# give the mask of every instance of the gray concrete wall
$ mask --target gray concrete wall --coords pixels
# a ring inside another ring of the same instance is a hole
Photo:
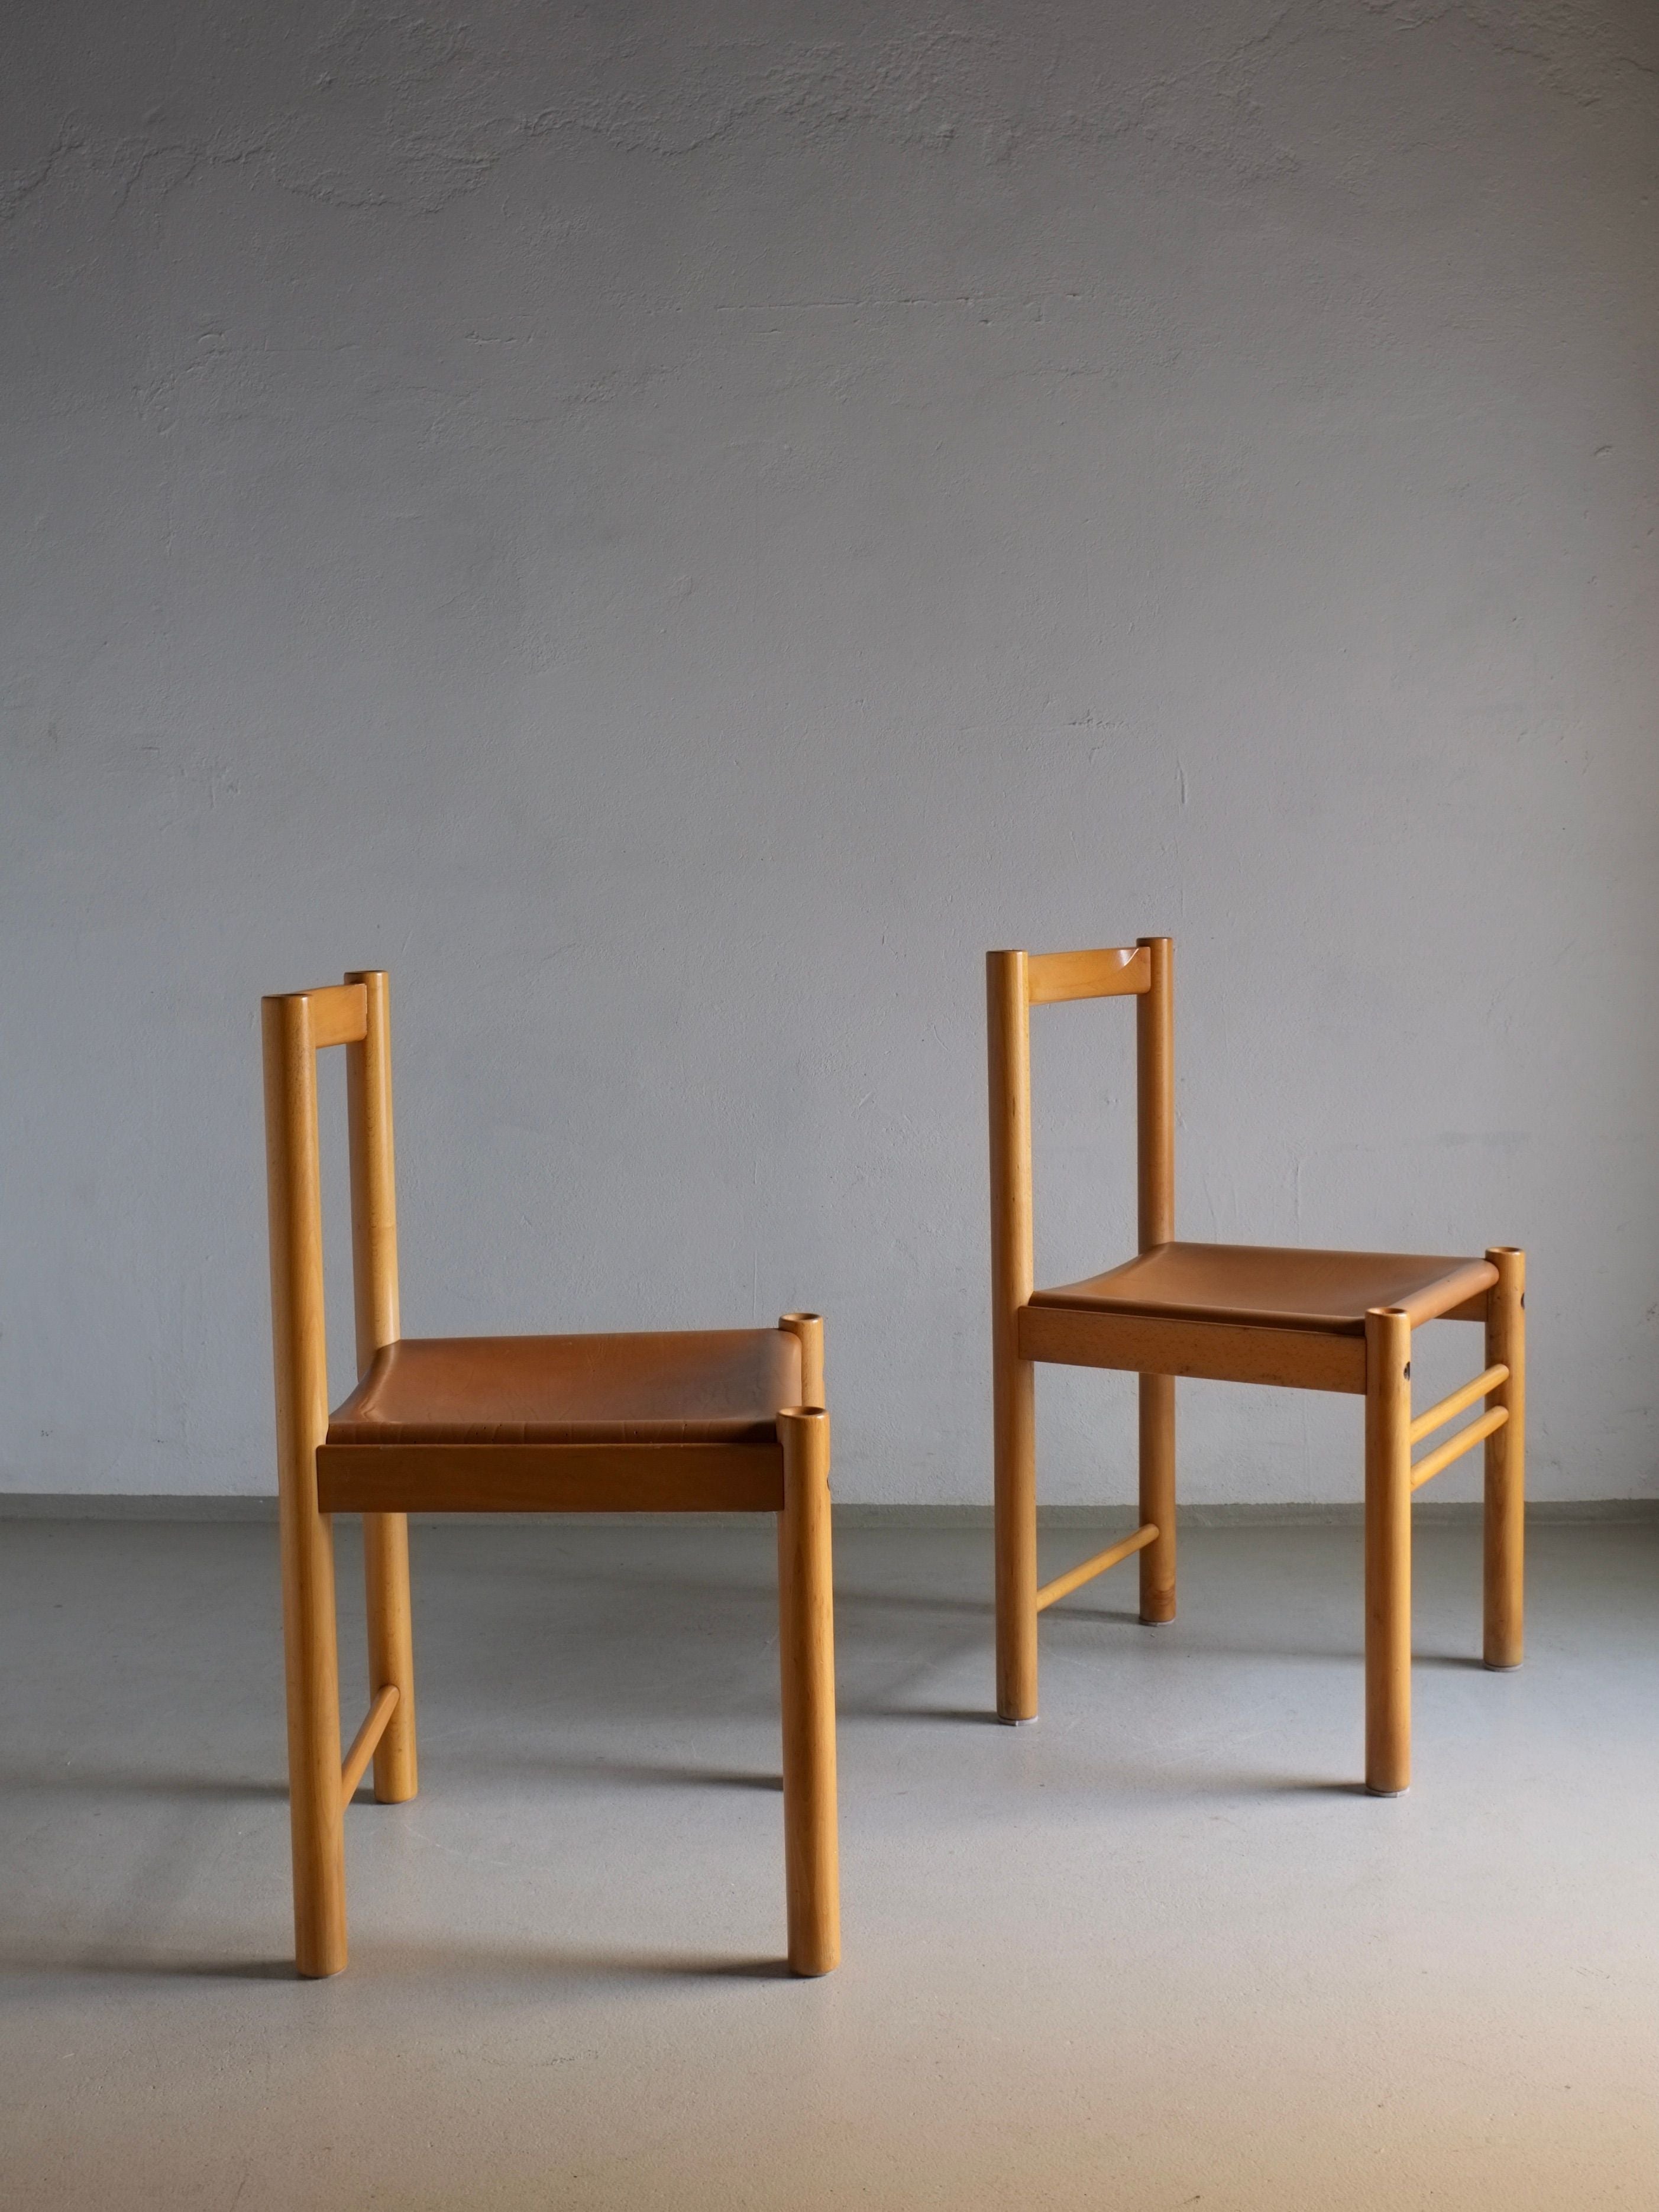
[[[272,1480],[256,1000],[372,963],[393,974],[406,1326],[412,1333],[749,1322],[801,1303],[828,1311],[842,1497],[941,1503],[988,1495],[981,950],[1177,938],[1181,1230],[1196,1237],[1532,1252],[1535,1488],[1562,1498],[1651,1493],[1659,1255],[1656,532],[1659,21],[1644,0],[1231,0],[545,8],[33,0],[6,18],[0,218],[3,409],[0,1484],[17,1491],[257,1492]],[[1126,1255],[1132,1237],[1127,1014],[1111,1007],[1039,1017],[1041,1272],[1058,1279]],[[1359,1437],[1352,1404],[1194,1386],[1182,1395],[1187,1495],[1216,1502],[1353,1496]],[[1121,1380],[1045,1379],[1045,1496],[1127,1498],[1133,1430]]]

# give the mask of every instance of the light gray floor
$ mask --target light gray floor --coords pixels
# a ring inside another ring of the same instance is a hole
[[[7,2207],[902,2207],[1650,2208],[1659,2200],[1656,1702],[1659,1546],[1653,1526],[1542,1527],[1532,1539],[1529,1664],[1507,1677],[1479,1668],[1477,1534],[1428,1526],[1419,1535],[1416,1788],[1393,1803],[1359,1794],[1358,1536],[1345,1528],[1194,1529],[1183,1539],[1181,1621],[1158,1632],[1133,1625],[1132,1565],[1044,1620],[1042,1722],[1017,1732],[991,1724],[988,1539],[972,1531],[842,1529],[837,1560],[846,1965],[821,1984],[784,1978],[770,1527],[534,1525],[416,1531],[422,1796],[348,1814],[352,1966],[331,1984],[291,1978],[275,1533],[270,1527],[81,1522],[1,1526],[0,2143]],[[356,1595],[349,1572],[349,1727],[362,1700]],[[1044,1538],[1054,1568],[1091,1547],[1075,1530]]]

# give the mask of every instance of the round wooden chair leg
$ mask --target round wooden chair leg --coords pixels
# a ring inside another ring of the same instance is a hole
[[[1486,1441],[1484,1525],[1484,1660],[1490,1669],[1518,1668],[1523,1657],[1524,1565],[1525,1258],[1522,1250],[1494,1247],[1485,1255],[1498,1269],[1498,1280],[1488,1294],[1486,1341],[1487,1366],[1501,1363],[1510,1369],[1509,1379],[1488,1397],[1488,1405],[1506,1407],[1510,1419]]]
[[[778,1519],[784,1804],[788,1965],[799,1976],[821,1976],[836,1968],[840,1953],[829,1420],[821,1409],[795,1409],[778,1416],[784,1461],[785,1503]]]
[[[1175,1377],[1145,1374],[1139,1379],[1139,1510],[1141,1524],[1156,1524],[1159,1536],[1139,1554],[1139,1618],[1145,1625],[1164,1624],[1175,1620],[1176,1609],[1176,1449]]]
[[[1410,1784],[1411,1619],[1411,1326],[1408,1316],[1400,1309],[1375,1309],[1366,1316],[1367,1386],[1365,1406],[1365,1633],[1366,1788],[1374,1795],[1403,1794]]]

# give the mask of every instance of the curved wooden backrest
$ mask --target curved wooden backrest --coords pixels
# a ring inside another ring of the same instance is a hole
[[[1029,1010],[1035,1006],[1116,996],[1134,996],[1137,1017],[1138,1243],[1142,1252],[1174,1238],[1173,945],[1169,938],[1144,938],[1136,945],[1033,955],[1023,951],[996,951],[987,954],[994,1292],[1000,1326],[1029,1300],[1034,1284]]]
[[[1039,1005],[1112,996],[1146,994],[1151,986],[1152,958],[1149,941],[1142,941],[1134,946],[1025,955],[1028,1004]]]

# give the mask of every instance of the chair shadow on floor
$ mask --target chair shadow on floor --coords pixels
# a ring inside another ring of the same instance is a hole
[[[509,1945],[487,1949],[462,1939],[422,1945],[359,1939],[353,1962],[371,1975],[474,1972],[544,1982],[613,1983],[622,1988],[691,1982],[793,1980],[785,1958]],[[66,1942],[54,1950],[32,1929],[0,1929],[0,1983],[11,1979],[84,1981],[112,1977],[131,1981],[298,1983],[293,1957],[243,1957],[145,1949],[142,1943]],[[75,1767],[18,1767],[0,1771],[0,1790],[9,1794],[99,1794],[108,1797],[285,1805],[287,1781],[101,1767],[89,1764]],[[434,1759],[440,1775],[458,1782],[501,1771],[545,1777],[550,1787],[574,1779],[632,1787],[710,1788],[781,1794],[778,1772],[689,1765],[526,1755],[512,1760],[459,1751],[453,1760]]]
[[[440,1753],[431,1759],[435,1778],[477,1779],[512,1772],[544,1776],[551,1784],[578,1780],[641,1787],[683,1786],[781,1792],[781,1772],[587,1758],[567,1759],[554,1753],[539,1758],[532,1751],[517,1757],[462,1753],[445,1759]],[[156,1798],[286,1804],[289,1790],[286,1781],[88,1768],[0,1770],[0,1793],[81,1793]],[[372,1803],[372,1783],[366,1778],[352,1802]]]
[[[994,1620],[994,1601],[988,1594],[982,1598],[931,1595],[912,1591],[884,1591],[846,1589],[838,1584],[835,1594],[837,1618],[862,1608],[878,1613],[884,1612],[969,1616],[984,1621],[988,1626]]]
[[[769,1957],[503,1945],[488,1948],[463,1941],[419,1947],[360,1938],[353,1951],[351,1975],[382,1980],[410,1975],[482,1974],[515,1980],[614,1984],[621,1988],[701,1982],[793,1981],[786,1959]],[[9,1978],[94,1980],[106,1978],[158,1981],[301,1982],[293,1958],[239,1958],[156,1954],[126,1949],[71,1951],[58,1955],[25,1946],[14,1952],[0,1936],[0,1984]]]
[[[939,1723],[1000,1724],[995,1711],[988,1705],[976,1707],[959,1705],[859,1703],[843,1699],[841,1707],[842,1717],[865,1720],[903,1721]]]
[[[33,1792],[46,1795],[66,1792],[167,1798],[218,1800],[226,1802],[287,1802],[287,1780],[198,1773],[183,1774],[135,1770],[114,1770],[88,1765],[84,1765],[0,1769],[0,1794]]]
[[[422,1798],[428,1802],[454,1784],[529,1778],[556,1787],[562,1784],[586,1783],[634,1788],[699,1788],[781,1794],[781,1771],[608,1759],[598,1756],[568,1757],[550,1749],[543,1753],[531,1744],[522,1748],[505,1746],[460,1751],[447,1756],[441,1746],[428,1752],[423,1770]],[[372,1803],[372,1786],[367,1778],[353,1802]]]
[[[1296,1647],[1265,1633],[1261,1642],[1224,1644],[1210,1640],[1200,1627],[1180,1646],[1188,1656],[1201,1659],[1251,1660],[1302,1664],[1363,1663],[1363,1644],[1359,1638]],[[1052,1611],[1047,1617],[1054,1626],[1145,1627],[1134,1610],[1069,1606]],[[1486,1670],[1480,1654],[1419,1650],[1413,1652],[1413,1667]],[[1194,1625],[1177,1622],[1157,1625],[1158,1643],[1175,1644],[1179,1628]]]
[[[90,1979],[116,1978],[137,1979],[278,1982],[297,1978],[292,1958],[249,1959],[152,1955],[136,1951],[82,1949],[59,1955],[25,1948],[15,1953],[0,1937],[0,1981],[26,1976],[44,1979]]]
[[[522,1983],[573,1982],[588,1985],[611,1984],[620,1989],[693,1983],[793,1981],[786,1958],[754,1955],[507,1942],[496,1946],[459,1939],[451,1943],[437,1938],[429,1944],[415,1945],[392,1939],[384,1943],[360,1941],[354,1951],[353,1970],[387,1979],[409,1974],[477,1974]]]

